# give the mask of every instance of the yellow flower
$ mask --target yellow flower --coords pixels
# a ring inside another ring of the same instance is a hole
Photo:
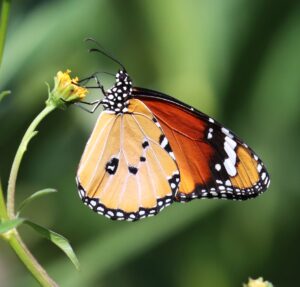
[[[71,79],[70,75],[71,71],[67,70],[66,72],[59,71],[54,78],[54,86],[53,90],[49,93],[49,97],[46,103],[49,105],[53,105],[62,108],[66,108],[68,104],[74,103],[80,101],[85,98],[86,94],[89,93],[87,89],[78,85],[78,81],[79,81],[78,77]]]
[[[273,286],[270,282],[266,281],[264,281],[262,277],[261,277],[257,279],[253,279],[249,278],[249,280],[247,284],[243,284],[243,287],[273,287]]]

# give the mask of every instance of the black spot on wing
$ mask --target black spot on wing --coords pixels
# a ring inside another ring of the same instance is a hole
[[[159,139],[159,143],[163,149],[164,149],[169,153],[173,152],[172,151],[171,147],[165,135],[163,134],[162,133]]]
[[[142,146],[144,149],[149,146],[149,143],[146,139],[142,144]]]
[[[177,172],[173,174],[168,180],[169,183],[172,191],[172,194],[175,195],[178,189],[178,188],[180,181],[180,176],[179,172]]]
[[[113,158],[108,162],[107,163],[105,168],[107,172],[111,175],[115,174],[118,167],[119,161],[119,159],[117,158]]]
[[[131,166],[128,167],[129,172],[135,175],[138,171],[139,170],[135,167]]]

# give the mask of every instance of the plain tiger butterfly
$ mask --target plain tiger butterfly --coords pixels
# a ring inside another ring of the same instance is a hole
[[[131,79],[123,65],[118,61],[100,49],[90,49],[102,53],[118,63],[122,67],[115,76],[115,84],[109,89],[105,90],[96,77],[97,86],[102,92],[105,98],[91,103],[82,102],[94,106],[91,112],[101,105],[103,109],[98,119],[86,146],[79,165],[76,179],[80,197],[84,203],[97,213],[115,220],[135,221],[147,217],[155,215],[165,207],[170,205],[174,202],[187,202],[197,198],[212,198],[242,200],[253,198],[266,190],[270,183],[269,175],[263,163],[258,157],[253,150],[231,131],[210,117],[190,106],[174,98],[159,92],[133,86]]]

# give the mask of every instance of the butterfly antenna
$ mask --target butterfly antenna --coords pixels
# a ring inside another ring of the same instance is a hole
[[[126,70],[123,64],[115,58],[105,51],[103,47],[100,45],[101,44],[94,39],[92,38],[88,38],[84,40],[87,42],[88,41],[95,43],[99,48],[93,48],[89,49],[89,52],[98,52],[102,54],[110,59],[122,67],[122,68],[125,72]]]

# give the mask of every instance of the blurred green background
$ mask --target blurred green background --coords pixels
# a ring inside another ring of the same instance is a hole
[[[37,258],[61,286],[176,286],[215,286],[228,287],[239,286],[250,277],[263,276],[277,286],[297,286],[299,279],[299,215],[300,201],[299,178],[300,74],[300,1],[192,0],[184,1],[136,0],[36,1],[13,1],[3,63],[0,75],[0,90],[11,89],[13,93],[0,104],[0,172],[3,183],[7,182],[10,166],[17,148],[27,126],[42,108],[47,95],[45,81],[52,83],[56,71],[70,68],[75,76],[85,77],[96,71],[116,72],[118,66],[100,55],[87,53],[87,44],[82,41],[87,35],[96,38],[127,67],[135,85],[162,91],[190,104],[218,119],[242,137],[263,159],[272,177],[269,191],[257,199],[244,202],[212,201],[194,201],[188,204],[174,204],[155,217],[135,223],[114,222],[96,214],[82,204],[78,196],[74,179],[81,154],[100,110],[92,116],[75,107],[51,114],[39,127],[40,134],[32,141],[22,164],[17,187],[18,202],[37,190],[48,187],[58,188],[59,192],[35,202],[24,212],[25,216],[62,234],[70,240],[81,262],[81,271],[77,272],[61,251],[26,227],[20,227],[20,232]],[[1,286],[38,286],[6,244],[0,242],[0,272]],[[113,80],[109,77],[104,77],[108,85]]]

